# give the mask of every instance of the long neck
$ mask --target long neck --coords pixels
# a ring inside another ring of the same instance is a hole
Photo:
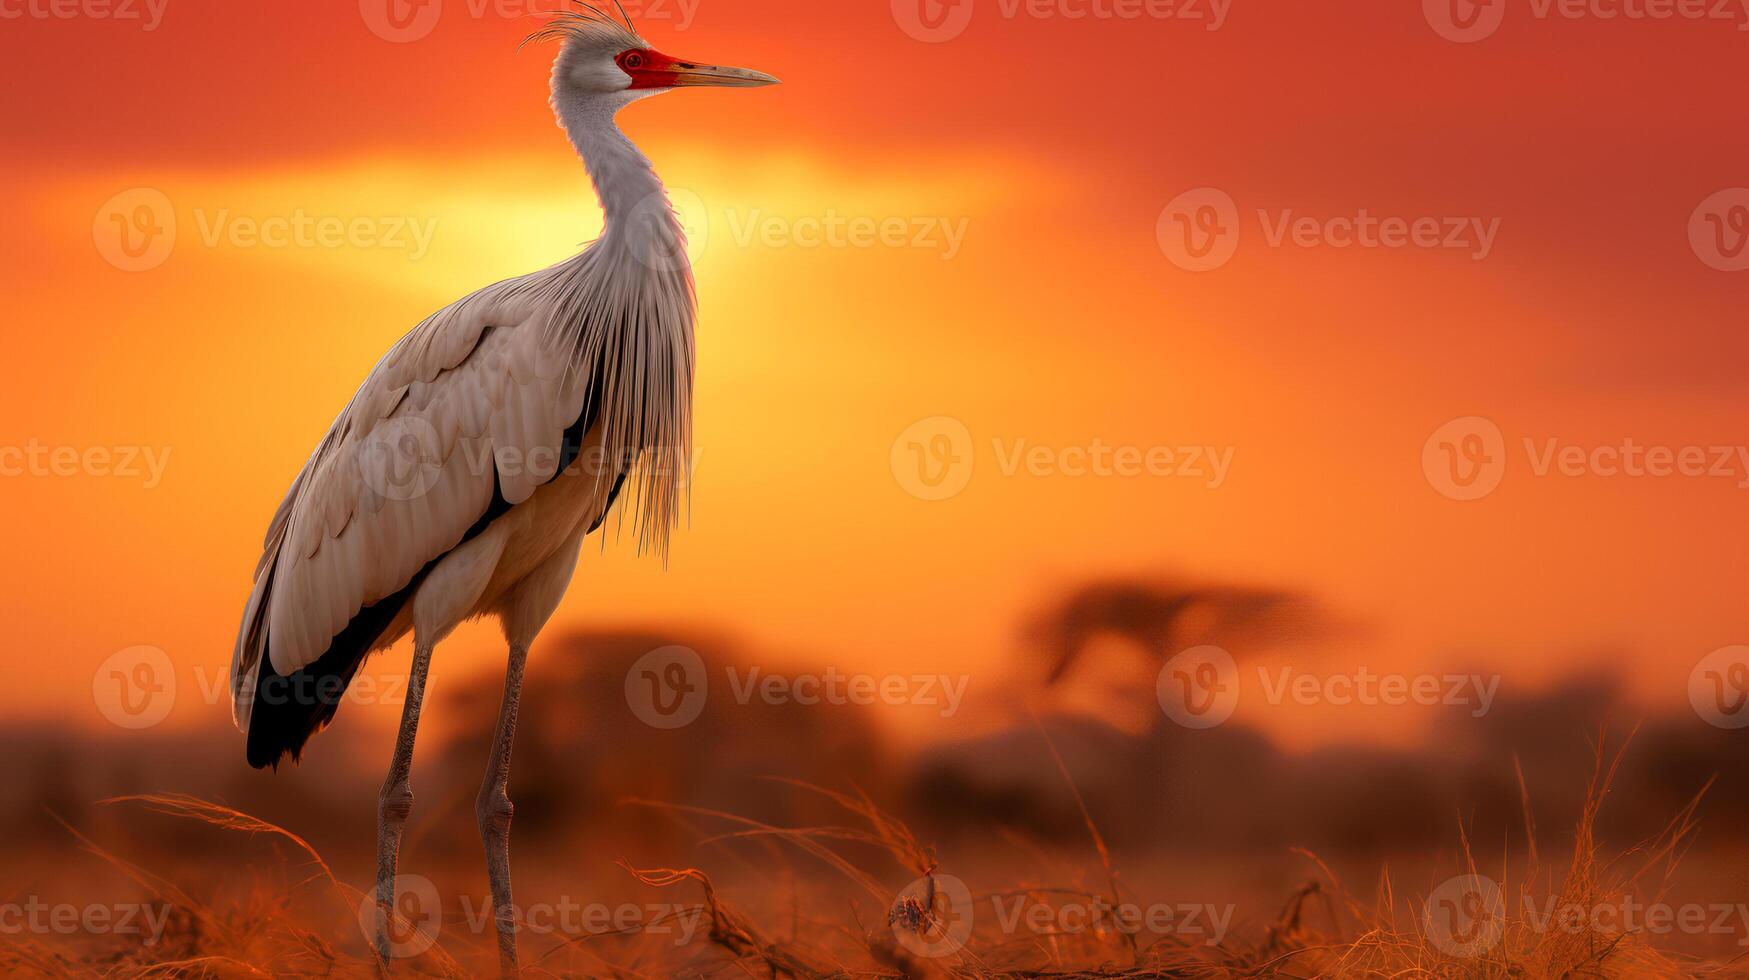
[[[606,225],[600,240],[574,259],[554,267],[561,297],[552,320],[557,346],[575,352],[581,371],[601,404],[602,446],[608,459],[637,460],[627,486],[640,542],[665,555],[669,532],[681,515],[685,491],[682,476],[690,472],[692,391],[695,359],[695,295],[683,230],[649,161],[617,128],[613,113],[631,99],[554,96],[554,108],[589,172],[604,212]]]
[[[684,256],[684,234],[670,206],[666,191],[647,157],[618,129],[614,116],[624,102],[606,98],[573,97],[555,102],[562,125],[585,164],[605,215],[603,240],[637,257]]]

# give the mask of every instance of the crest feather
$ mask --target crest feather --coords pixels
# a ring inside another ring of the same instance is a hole
[[[524,40],[523,44],[557,40],[563,43],[599,44],[612,44],[627,48],[640,48],[650,46],[636,31],[619,0],[612,0],[620,15],[619,21],[595,4],[574,0],[577,10],[551,11],[553,19]]]

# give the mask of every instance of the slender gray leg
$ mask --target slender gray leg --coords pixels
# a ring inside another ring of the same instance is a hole
[[[428,644],[416,641],[402,717],[391,766],[380,795],[378,836],[376,946],[380,964],[386,966],[392,957],[389,935],[389,919],[395,902],[394,885],[403,830],[414,803],[409,778],[413,753],[432,650]]]
[[[476,812],[487,861],[499,946],[501,970],[506,978],[518,975],[516,924],[509,860],[509,831],[514,810],[508,792],[511,757],[528,649],[525,644],[511,644],[503,702],[486,774],[477,801]]]

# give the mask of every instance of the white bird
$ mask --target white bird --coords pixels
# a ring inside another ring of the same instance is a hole
[[[459,624],[474,617],[497,616],[510,647],[503,705],[476,811],[486,854],[503,970],[516,972],[516,932],[508,858],[510,758],[527,651],[567,590],[584,537],[599,528],[628,482],[640,545],[662,553],[680,509],[682,467],[689,458],[696,298],[682,228],[650,163],[615,125],[617,111],[639,99],[685,86],[765,86],[778,80],[760,72],[685,62],[653,50],[619,9],[623,23],[593,7],[564,12],[530,39],[561,41],[551,80],[551,106],[593,181],[606,220],[603,234],[580,254],[545,270],[487,287],[433,315],[400,340],[377,364],[294,481],[270,525],[233,654],[234,715],[256,769],[299,757],[308,738],[327,724],[364,659],[412,632],[414,651],[399,734],[380,799],[375,945],[384,962],[392,956],[387,931],[402,831],[414,800],[408,777],[433,648]]]

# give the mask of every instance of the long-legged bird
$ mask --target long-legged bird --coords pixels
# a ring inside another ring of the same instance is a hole
[[[696,300],[683,230],[650,163],[616,126],[617,111],[641,98],[687,86],[765,86],[778,80],[760,72],[686,62],[655,51],[633,28],[590,6],[560,14],[533,38],[562,42],[551,78],[551,106],[592,178],[605,218],[604,233],[580,254],[550,268],[482,289],[430,317],[401,339],[377,364],[300,472],[271,522],[234,651],[234,716],[256,769],[299,757],[308,739],[328,723],[364,659],[411,632],[414,650],[400,728],[379,804],[376,951],[385,963],[391,955],[387,928],[402,832],[413,803],[409,774],[433,648],[460,623],[478,616],[498,617],[510,649],[502,708],[476,810],[487,861],[502,968],[516,971],[516,933],[508,855],[510,758],[527,651],[567,590],[582,543],[626,491],[640,546],[663,552],[680,507],[682,469],[689,458]]]

